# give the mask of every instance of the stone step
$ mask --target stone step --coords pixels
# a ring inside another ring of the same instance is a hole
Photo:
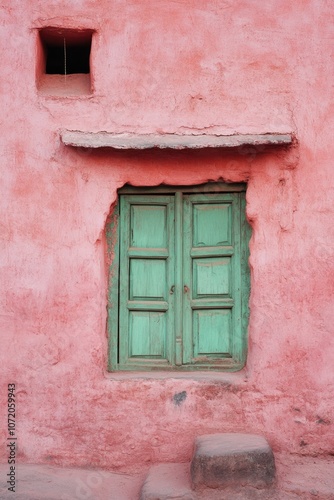
[[[275,465],[273,453],[267,441],[261,436],[246,434],[213,434],[198,437],[195,441],[195,449],[191,464],[178,463],[160,464],[152,466],[142,487],[140,500],[179,500],[216,499],[231,498],[231,494],[235,499],[262,498],[278,498],[275,492],[268,489],[273,483],[275,478]]]
[[[203,488],[200,490],[192,490],[190,476],[190,463],[171,463],[167,464],[152,465],[141,490],[140,500],[302,500],[313,500],[314,496],[309,496],[306,492],[301,496],[291,492],[279,491],[275,488],[254,488],[250,486],[238,486],[228,487],[221,489]],[[317,500],[328,500],[327,498],[317,497]]]
[[[151,481],[145,481],[147,489],[151,483],[155,490],[146,490],[147,498],[178,500],[184,500],[188,498],[192,500],[334,500],[334,456],[320,457],[304,457],[284,454],[276,455],[277,479],[273,487],[260,489],[247,486],[238,488],[232,487],[221,489],[204,488],[203,490],[191,490],[189,469],[191,464],[166,464],[168,469],[165,475],[158,466],[153,466],[151,473]],[[142,497],[140,493],[146,474],[144,470],[131,473],[93,469],[56,467],[56,466],[19,463],[15,465],[16,469],[16,480],[15,493],[8,490],[8,463],[0,464],[0,500],[7,500],[138,500]],[[152,475],[155,469],[158,473],[156,481]],[[160,477],[166,477],[163,482]]]
[[[142,488],[140,500],[195,500],[194,494],[191,490],[190,473],[190,463],[169,463],[167,464],[159,464],[151,467]]]
[[[195,448],[191,464],[191,477],[193,489],[210,488],[219,488],[221,489],[231,487],[249,486],[257,488],[262,488],[270,486],[273,482],[275,478],[275,463],[273,453],[268,443],[264,437],[250,434],[228,433],[198,436],[195,441]]]

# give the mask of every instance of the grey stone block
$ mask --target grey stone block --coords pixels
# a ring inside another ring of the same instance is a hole
[[[195,448],[193,458],[191,464],[191,477],[194,490],[206,487],[215,488],[221,488],[235,486],[253,486],[259,488],[268,486],[272,484],[275,478],[275,463],[273,453],[268,443],[264,437],[255,435],[245,434],[236,434],[218,434],[206,435],[198,437],[195,442]]]

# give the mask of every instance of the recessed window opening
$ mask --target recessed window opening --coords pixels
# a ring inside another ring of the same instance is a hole
[[[45,74],[56,74],[60,75],[79,74],[90,74],[90,56],[92,36],[93,30],[87,30],[63,29],[50,27],[40,30],[40,36],[45,56]]]
[[[164,186],[160,188],[134,188],[126,185],[119,193],[119,201],[109,221],[107,228],[108,245],[114,256],[110,271],[110,279],[108,317],[108,329],[110,337],[109,366],[110,370],[240,370],[246,362],[249,284],[248,247],[250,231],[246,218],[245,203],[246,186],[242,184],[217,184],[201,186]]]

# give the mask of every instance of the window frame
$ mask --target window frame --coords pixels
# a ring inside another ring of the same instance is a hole
[[[247,184],[243,183],[206,183],[206,184],[187,186],[175,186],[139,187],[125,186],[118,190],[118,196],[116,204],[108,219],[106,226],[106,233],[109,261],[108,297],[107,316],[108,350],[108,371],[112,372],[151,371],[169,372],[210,371],[239,371],[245,366],[247,355],[249,310],[248,305],[250,290],[250,272],[248,264],[249,252],[249,242],[251,234],[251,230],[246,217],[246,195],[240,197],[240,272],[241,292],[240,296],[242,343],[242,348],[235,358],[221,358],[221,360],[206,364],[199,364],[152,366],[145,364],[121,366],[118,362],[119,358],[119,327],[118,323],[119,317],[119,296],[120,248],[121,230],[119,222],[120,195],[168,195],[173,194],[176,198],[177,193],[192,194],[246,193]],[[175,209],[175,232],[178,232],[178,217]]]

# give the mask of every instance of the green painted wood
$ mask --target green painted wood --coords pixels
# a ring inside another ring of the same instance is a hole
[[[182,299],[182,305],[183,327],[182,331],[183,339],[183,365],[191,365],[193,357],[193,329],[191,309],[191,304],[192,296],[191,292],[192,286],[192,265],[191,250],[193,247],[192,212],[192,204],[189,195],[184,195],[183,200],[183,237],[182,260],[182,277],[183,281],[182,288],[183,292]],[[205,249],[201,248],[202,255],[206,255]]]
[[[182,236],[183,234],[183,219],[182,215],[183,209],[183,200],[181,191],[177,191],[175,194],[175,236],[176,234],[175,243],[175,288],[174,292],[175,300],[175,318],[174,322],[175,328],[175,332],[171,335],[175,346],[175,365],[179,367],[182,366],[183,358],[183,347],[182,314],[183,287],[182,289],[183,279],[182,252],[183,240]]]
[[[231,332],[232,326],[232,309],[226,309],[219,308],[215,309],[199,309],[193,311],[193,324],[194,346],[194,351],[193,355],[195,359],[202,357],[211,357],[218,356],[219,358],[224,357],[232,357],[230,344],[232,336]]]
[[[204,297],[206,298],[195,299],[191,299],[189,302],[190,307],[193,309],[202,309],[219,308],[223,309],[224,308],[229,308],[233,307],[234,303],[234,300],[229,298],[225,298],[222,302],[221,298],[210,298]]]
[[[196,187],[184,187],[176,188],[161,186],[157,189],[147,188],[142,191],[138,188],[127,187],[120,196],[119,237],[119,275],[118,360],[115,354],[115,306],[108,311],[108,330],[113,339],[110,343],[110,366],[114,369],[126,370],[137,369],[220,369],[233,370],[240,369],[245,362],[247,349],[248,300],[249,290],[248,245],[250,230],[245,217],[245,185],[212,185],[201,186],[196,194]],[[115,290],[113,285],[109,302],[115,305]],[[117,269],[117,262],[111,267]]]
[[[170,196],[156,196],[152,199],[144,196],[127,195],[121,197],[120,210],[120,301],[119,324],[119,364],[124,365],[136,362],[138,359],[152,361],[159,359],[167,364],[172,362],[172,348],[170,340],[170,332],[174,331],[173,298],[169,291],[173,285],[174,269],[174,197]]]
[[[132,300],[134,301],[128,300],[126,303],[129,310],[141,310],[162,311],[167,311],[169,308],[169,304],[167,301],[161,300],[144,300],[140,299],[142,300]]]
[[[242,252],[241,243],[241,204],[240,195],[235,195],[235,209],[233,214],[234,240],[235,255],[233,257],[233,297],[235,301],[233,308],[232,329],[233,333],[231,351],[234,357],[237,361],[241,361],[242,353],[242,339],[244,335],[241,324],[242,308],[241,299],[242,295],[241,284],[241,250]]]
[[[167,327],[166,312],[155,311],[145,311],[129,310],[129,351],[128,355],[130,358],[137,357],[143,357],[151,359],[156,357],[162,359],[166,359]]]
[[[240,212],[241,216],[240,219],[241,261],[240,265],[241,275],[241,326],[240,330],[241,334],[241,343],[240,341],[241,350],[237,356],[236,354],[236,360],[243,365],[245,365],[247,357],[248,335],[249,307],[250,281],[249,256],[250,256],[249,243],[251,236],[251,228],[246,218],[246,197],[244,192],[240,196]]]
[[[203,258],[193,258],[193,298],[202,298],[216,296],[226,296],[231,297],[232,289],[232,270],[231,257],[210,257]]]
[[[242,337],[240,319],[241,296],[240,281],[240,197],[239,193],[221,193],[217,194],[198,195],[194,194],[184,196],[184,250],[183,254],[184,293],[183,309],[184,319],[184,326],[183,330],[185,348],[184,355],[184,363],[208,363],[212,360],[229,357],[234,358],[242,348],[239,344]],[[201,253],[196,255],[196,250],[201,247]]]

